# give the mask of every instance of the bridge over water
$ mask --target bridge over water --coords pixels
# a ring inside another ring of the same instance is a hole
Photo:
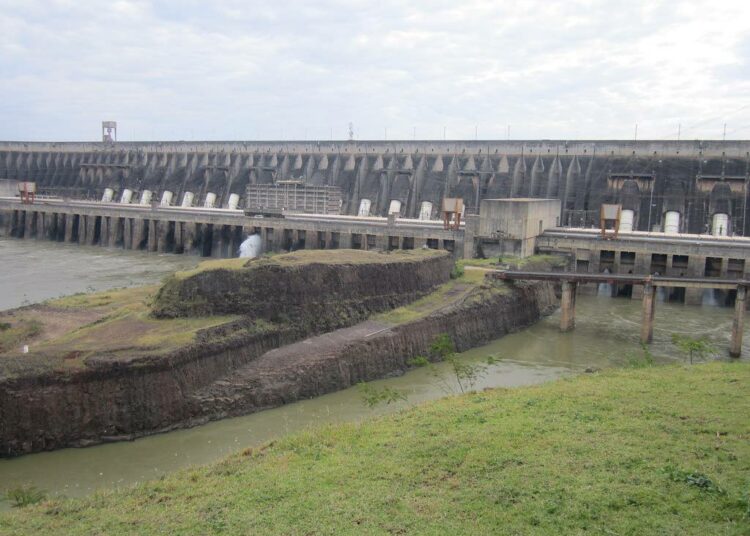
[[[562,288],[560,328],[563,332],[571,330],[575,327],[575,305],[578,285],[588,283],[626,284],[643,286],[642,304],[642,318],[640,338],[643,343],[650,343],[653,338],[653,329],[656,300],[656,288],[661,287],[683,287],[705,289],[717,289],[736,290],[735,310],[729,352],[731,357],[739,357],[741,352],[745,313],[747,288],[750,284],[750,280],[726,279],[699,277],[676,277],[624,274],[584,274],[564,272],[506,271],[499,270],[491,272],[491,277],[505,281],[526,280],[549,281],[560,283]]]

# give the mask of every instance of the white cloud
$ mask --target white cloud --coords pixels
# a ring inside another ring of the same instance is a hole
[[[120,122],[122,139],[328,138],[332,127],[337,138],[345,137],[348,122],[353,120],[358,138],[382,138],[387,127],[389,139],[419,137],[442,138],[444,125],[449,137],[473,138],[476,126],[481,138],[505,138],[508,123],[515,138],[630,138],[637,121],[641,138],[670,136],[681,122],[684,137],[720,137],[724,121],[732,137],[750,138],[750,8],[745,1],[708,2],[531,1],[527,2],[463,1],[384,2],[322,0],[314,3],[228,0],[210,2],[15,0],[0,0],[1,139],[96,139],[99,120],[113,118]]]

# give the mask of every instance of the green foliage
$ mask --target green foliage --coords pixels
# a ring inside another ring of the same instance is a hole
[[[11,324],[6,322],[2,322],[1,324],[0,322],[0,331],[6,331],[10,329],[11,328]]]
[[[361,397],[365,405],[370,408],[373,408],[381,404],[389,405],[398,402],[407,400],[406,395],[395,389],[387,387],[377,388],[366,382],[359,382],[357,385]]]
[[[650,350],[649,346],[645,343],[641,342],[640,344],[641,348],[641,355],[629,355],[627,365],[628,368],[643,368],[650,367],[654,365],[655,361],[654,357]]]
[[[423,367],[430,365],[430,361],[424,356],[417,356],[406,362],[409,366],[418,368]]]
[[[453,279],[457,279],[461,278],[464,274],[464,268],[461,264],[457,263],[453,266],[453,267],[450,273],[450,278]]]
[[[20,508],[39,503],[46,499],[46,493],[33,486],[20,486],[18,487],[7,490],[4,495],[6,499],[10,502],[13,507]]]
[[[168,475],[165,479],[77,499],[59,500],[0,514],[0,532],[3,536],[104,534],[108,536],[174,534],[186,535],[305,534],[511,534],[541,536],[578,535],[750,535],[747,498],[750,451],[748,432],[750,362],[731,363],[715,362],[688,367],[668,366],[639,369],[612,369],[530,387],[492,390],[430,402],[385,417],[306,430],[229,457],[219,463],[193,467]],[[672,464],[686,473],[661,471]],[[726,492],[707,491],[716,487]]]
[[[23,320],[17,322],[15,326],[10,324],[3,324],[9,326],[0,329],[0,352],[7,351],[12,349],[22,344],[28,340],[40,334],[43,330],[43,324],[39,321],[35,319]]]
[[[727,493],[710,478],[704,474],[696,471],[685,471],[670,465],[665,467],[663,470],[666,475],[674,482],[684,482],[690,486],[694,486],[702,491],[713,493],[723,494]]]
[[[693,365],[694,359],[703,361],[708,355],[715,353],[715,348],[708,340],[705,336],[699,337],[692,337],[687,335],[673,334],[672,337],[672,343],[689,358],[689,363]]]
[[[437,367],[431,367],[431,372],[445,392],[455,393],[454,382],[458,392],[463,393],[473,390],[476,384],[486,373],[489,366],[495,364],[498,360],[495,356],[490,356],[482,363],[473,363],[459,357],[456,353],[454,344],[447,332],[437,336],[430,347],[430,353],[435,361],[445,361],[449,366],[451,382]]]

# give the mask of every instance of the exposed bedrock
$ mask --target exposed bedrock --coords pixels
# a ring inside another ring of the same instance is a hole
[[[615,201],[627,206],[633,214],[634,229],[643,230],[661,223],[666,211],[681,213],[681,232],[702,232],[714,213],[728,214],[736,231],[749,235],[750,218],[741,218],[749,190],[744,186],[750,170],[750,141],[564,141],[560,140],[490,141],[432,141],[275,142],[51,143],[0,142],[0,179],[36,181],[44,193],[101,199],[106,189],[112,190],[117,200],[126,189],[140,195],[145,191],[160,199],[165,191],[178,205],[188,191],[201,206],[212,193],[217,207],[227,207],[233,195],[244,201],[247,185],[271,183],[278,179],[303,178],[309,185],[341,187],[344,214],[357,215],[363,199],[368,201],[370,215],[383,216],[397,206],[401,217],[418,218],[425,210],[436,219],[443,196],[463,197],[469,213],[476,211],[482,199],[504,197],[552,197],[562,200],[561,223],[592,223],[582,211],[597,211],[602,202]]]
[[[227,314],[241,314],[268,320],[289,320],[314,326],[313,331],[332,329],[353,323],[374,312],[387,310],[410,302],[448,280],[453,261],[448,253],[429,250],[406,252],[377,253],[339,250],[326,255],[332,260],[355,254],[358,261],[353,263],[321,262],[288,265],[262,259],[250,262],[247,268],[236,270],[209,270],[183,279],[171,278],[162,286],[151,309],[156,317],[201,316]],[[306,251],[279,257],[284,259],[309,258]]]
[[[127,439],[193,425],[227,416],[248,413],[349,387],[355,383],[403,373],[410,358],[425,353],[436,335],[449,332],[461,351],[530,325],[554,308],[557,302],[553,287],[546,283],[515,285],[506,293],[479,290],[461,304],[411,323],[384,329],[368,337],[350,340],[333,351],[308,355],[284,364],[269,362],[268,357],[276,348],[294,343],[305,336],[301,328],[284,328],[232,336],[233,325],[224,332],[216,328],[191,346],[168,354],[125,361],[111,361],[104,357],[88,359],[86,369],[67,372],[52,372],[34,376],[9,378],[0,381],[0,456],[11,456],[38,451]],[[260,365],[253,369],[255,359]]]
[[[363,326],[363,333],[353,336],[346,332],[340,340],[327,341],[318,352],[306,354],[300,343],[269,352],[209,386],[196,392],[190,397],[194,414],[212,419],[249,413],[340,390],[361,382],[402,374],[409,369],[408,361],[417,356],[429,356],[429,348],[439,334],[448,333],[460,352],[529,326],[556,309],[558,302],[554,286],[548,283],[522,283],[510,287],[506,293],[479,288],[463,302],[421,319],[394,327]],[[314,348],[319,341],[313,339],[304,342]]]

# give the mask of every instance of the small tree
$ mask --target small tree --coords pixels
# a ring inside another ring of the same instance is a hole
[[[464,393],[473,390],[476,382],[486,374],[489,365],[496,363],[497,359],[493,356],[489,356],[484,363],[471,363],[459,358],[455,350],[455,345],[448,334],[444,333],[437,336],[430,347],[430,353],[433,360],[446,362],[449,366],[452,378],[454,379],[460,393]],[[444,390],[455,393],[453,386],[437,368],[431,365],[431,374],[437,378]],[[429,362],[423,358],[416,358],[410,363],[421,367]]]
[[[705,336],[699,337],[691,337],[687,335],[673,334],[672,337],[672,343],[679,348],[682,352],[688,356],[690,364],[693,364],[694,358],[702,360],[708,355],[714,353],[715,349]]]

